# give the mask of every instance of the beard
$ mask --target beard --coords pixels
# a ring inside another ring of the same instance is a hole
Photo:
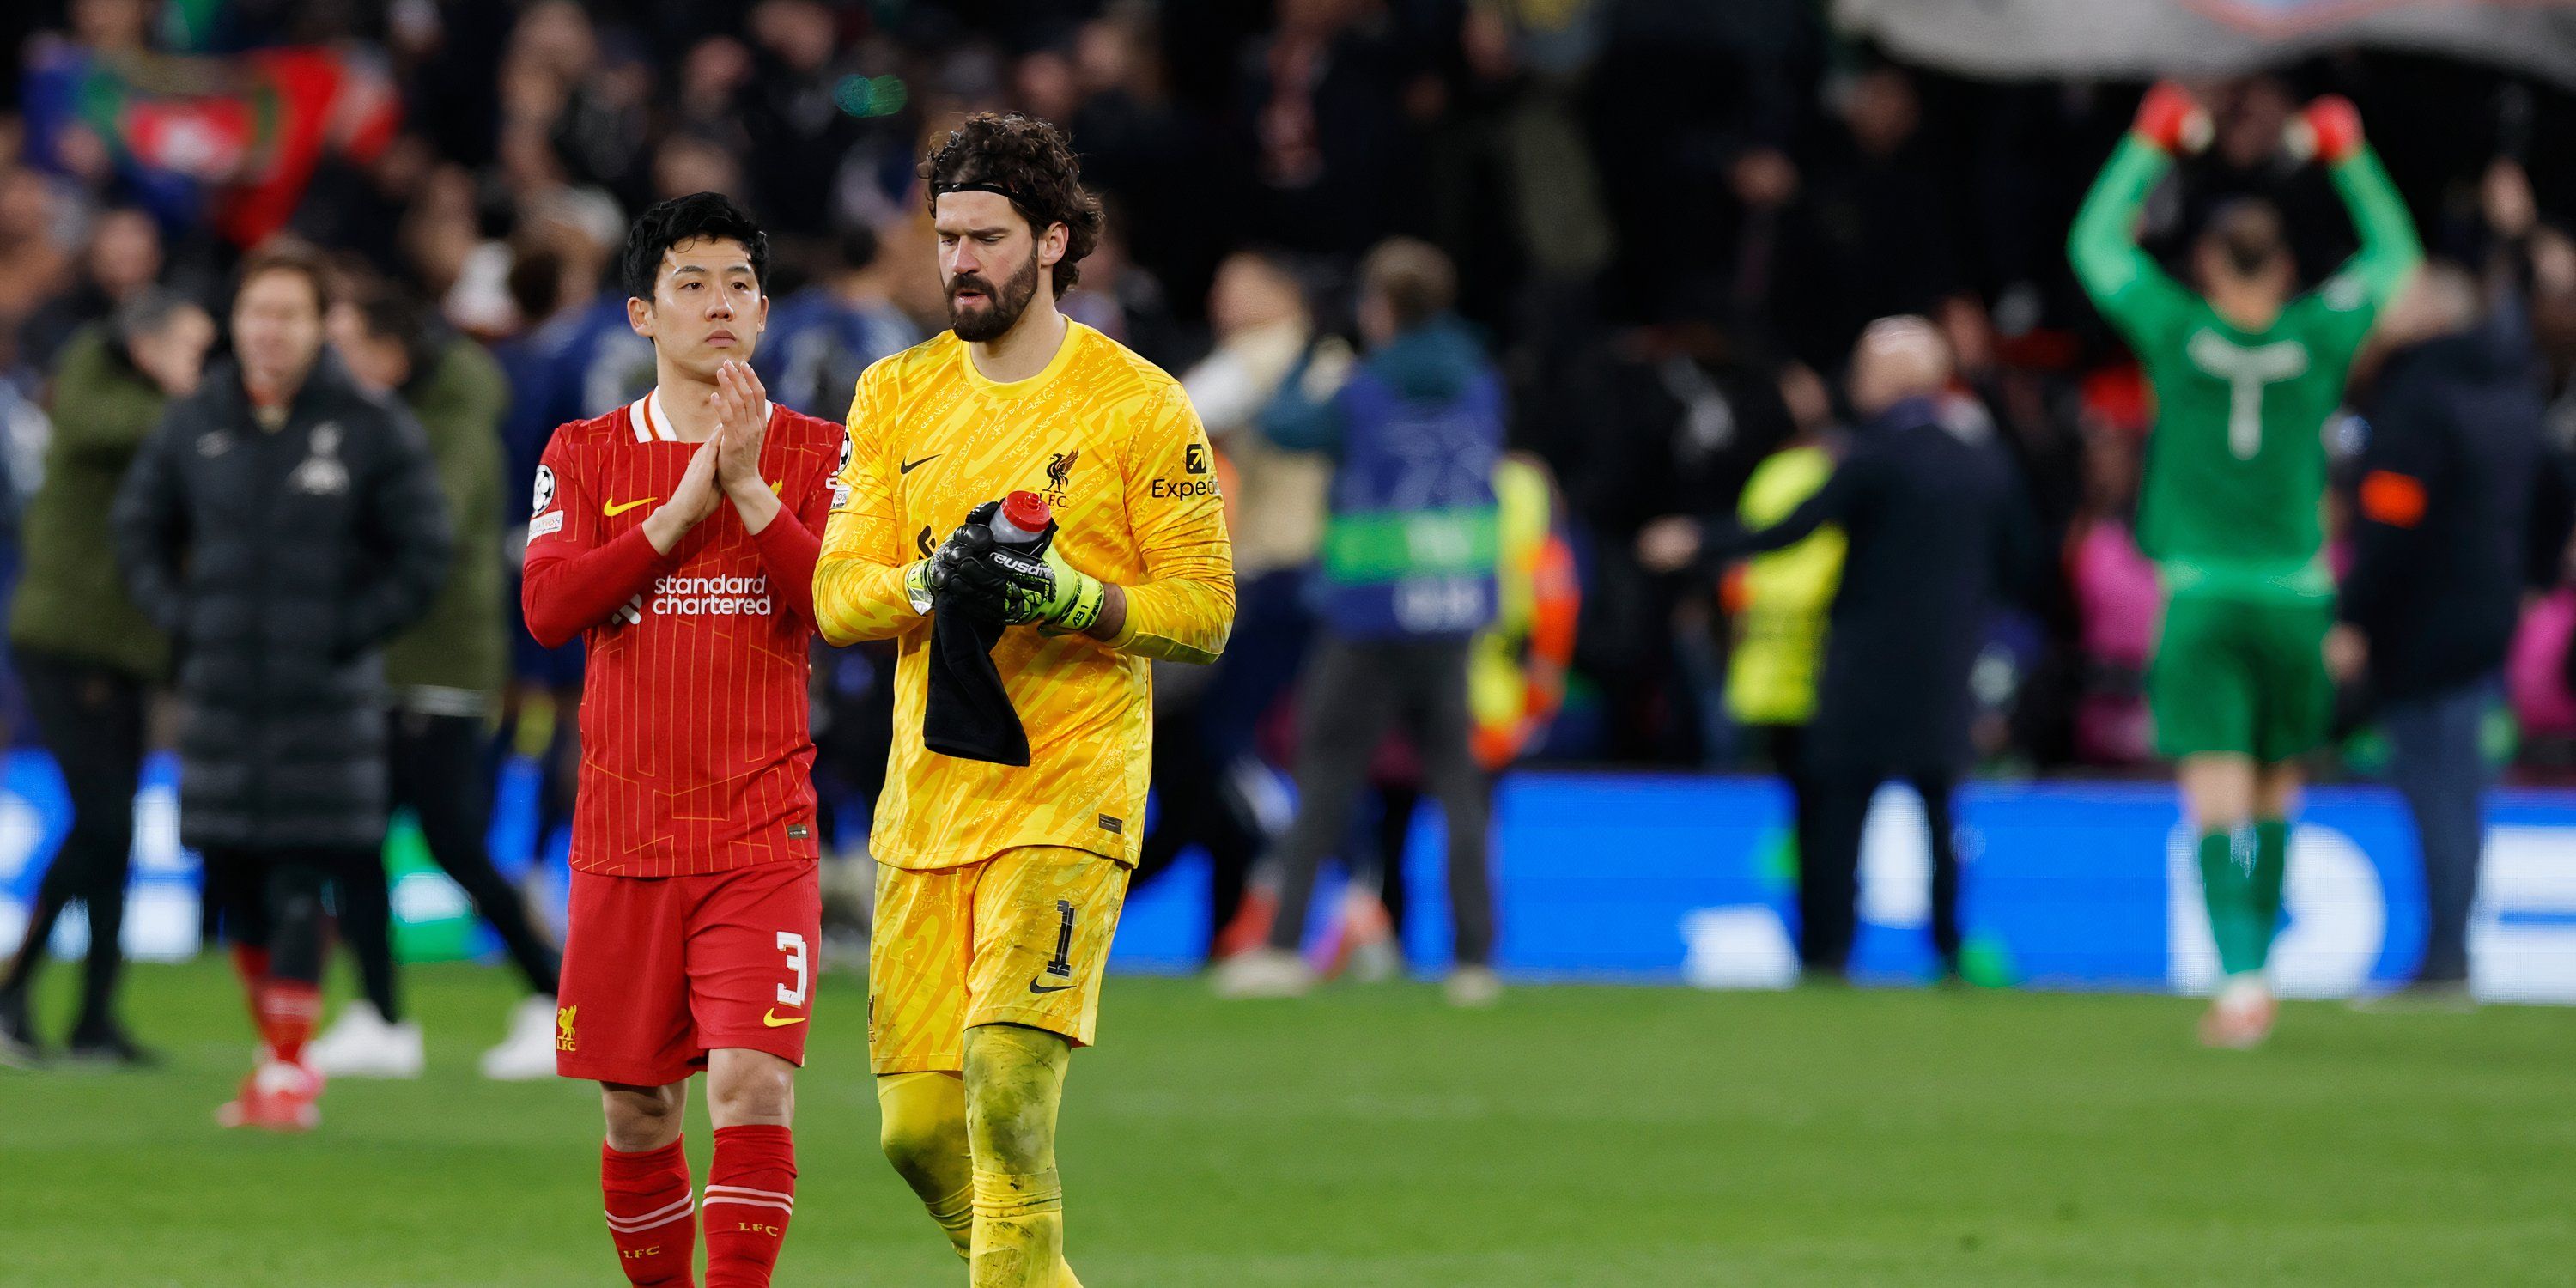
[[[948,283],[949,316],[952,328],[961,340],[978,343],[992,341],[1008,333],[1026,311],[1037,289],[1038,261],[1034,246],[1028,259],[998,290],[986,278],[974,273],[959,274]],[[986,304],[980,311],[962,311],[955,296],[962,289],[981,291]]]

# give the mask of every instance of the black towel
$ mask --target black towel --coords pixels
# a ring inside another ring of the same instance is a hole
[[[922,735],[927,749],[951,757],[1015,766],[1027,766],[1032,758],[1028,739],[990,655],[1008,627],[972,605],[958,602],[945,587],[934,594],[934,617]],[[997,506],[989,502],[970,515],[964,538],[978,555],[992,543],[984,524]]]

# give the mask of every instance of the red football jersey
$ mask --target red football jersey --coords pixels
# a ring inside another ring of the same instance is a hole
[[[771,405],[760,467],[784,508],[757,536],[726,500],[666,555],[654,552],[641,524],[676,489],[698,445],[676,439],[655,393],[608,415],[559,427],[546,450],[536,480],[522,599],[532,634],[550,646],[578,634],[587,642],[579,772],[570,857],[574,869],[626,877],[681,876],[818,856],[808,700],[812,570],[848,438],[843,426]]]

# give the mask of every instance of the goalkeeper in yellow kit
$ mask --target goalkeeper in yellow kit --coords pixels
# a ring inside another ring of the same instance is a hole
[[[1143,829],[1150,751],[1150,661],[1210,661],[1224,648],[1234,609],[1230,550],[1205,432],[1176,380],[1097,331],[1063,317],[1055,304],[1098,239],[1102,215],[1063,136],[1042,120],[980,114],[949,135],[923,163],[953,332],[873,365],[860,379],[848,417],[849,447],[816,570],[815,616],[829,641],[897,640],[894,745],[870,843],[880,864],[869,982],[870,1040],[888,1156],[970,1264],[974,1288],[1072,1288],[1052,1142],[1071,1049],[1091,1043],[1103,967]],[[924,745],[935,617],[959,612],[1002,628],[990,656],[1029,745],[1026,766],[948,757]],[[1016,489],[1043,494],[1057,525],[1042,556],[993,546],[982,529],[994,503]]]

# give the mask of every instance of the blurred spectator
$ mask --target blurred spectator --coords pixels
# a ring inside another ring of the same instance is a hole
[[[1922,106],[1913,77],[1894,65],[1877,65],[1847,80],[1836,94],[1840,131],[1802,177],[1783,226],[1777,261],[1767,272],[1767,302],[1788,352],[1815,369],[1829,371],[1853,350],[1853,343],[1869,320],[1899,314],[1933,314],[1943,298],[1964,286],[1958,231],[1937,155],[1922,137]]]
[[[1106,220],[1097,248],[1084,260],[1082,289],[1066,296],[1063,306],[1067,316],[1098,329],[1157,363],[1172,363],[1180,346],[1161,284],[1129,258],[1129,243],[1121,230],[1119,209],[1105,210]]]
[[[1232,474],[1227,494],[1237,590],[1236,628],[1227,650],[1211,668],[1202,721],[1208,754],[1222,765],[1250,751],[1256,727],[1294,680],[1313,630],[1306,590],[1322,533],[1333,462],[1322,453],[1284,448],[1261,431],[1259,418],[1300,363],[1318,395],[1348,377],[1349,346],[1337,338],[1322,341],[1309,361],[1313,328],[1300,285],[1280,261],[1260,252],[1239,252],[1219,269],[1208,308],[1219,339],[1213,352],[1184,375],[1183,384]]]
[[[1636,552],[1639,535],[1657,518],[1710,513],[1730,505],[1754,465],[1800,429],[1818,427],[1831,413],[1825,389],[1804,367],[1778,371],[1749,358],[1743,347],[1704,315],[1705,296],[1664,301],[1667,319],[1612,336],[1570,372],[1550,412],[1542,448],[1565,476],[1574,513],[1599,544],[1593,556],[1577,665],[1601,684],[1610,725],[1606,753],[1622,760],[1699,764],[1715,759],[1684,664],[1687,647],[1709,636],[1704,589],[1640,565]]]
[[[114,559],[108,518],[120,480],[169,400],[193,394],[216,329],[202,309],[174,294],[148,289],[123,302],[110,325],[84,327],[65,344],[53,386],[56,429],[46,451],[44,481],[27,511],[23,535],[27,563],[9,615],[12,652],[43,742],[62,771],[72,813],[70,829],[47,869],[16,956],[0,986],[0,1044],[37,1047],[26,994],[62,910],[73,900],[84,905],[89,939],[80,1013],[69,1043],[76,1058],[143,1064],[151,1058],[128,1037],[116,1013],[123,917],[149,687],[163,678],[169,656],[165,638],[102,572]]]
[[[211,370],[196,394],[174,404],[138,454],[113,506],[118,562],[132,598],[182,649],[177,689],[189,712],[181,738],[180,839],[204,856],[209,904],[251,990],[264,1041],[259,1065],[222,1116],[231,1125],[310,1127],[320,1086],[302,1058],[318,1010],[324,888],[379,864],[387,811],[381,645],[427,609],[448,568],[452,532],[431,457],[411,416],[365,394],[323,345],[329,286],[318,256],[284,247],[255,254],[244,266],[231,317],[234,359]],[[352,924],[351,936],[383,932]],[[344,924],[366,906],[344,907]]]
[[[66,226],[55,192],[46,178],[32,169],[14,168],[0,169],[0,372],[33,357],[21,329],[73,281],[73,260],[65,240]]]
[[[1324,634],[1307,668],[1300,693],[1297,814],[1280,852],[1280,900],[1265,949],[1229,960],[1221,970],[1218,989],[1232,996],[1295,994],[1312,985],[1299,951],[1318,867],[1350,839],[1353,811],[1374,751],[1391,726],[1411,736],[1445,820],[1455,946],[1448,992],[1456,1005],[1490,1005],[1501,988],[1490,967],[1493,939],[1485,777],[1473,756],[1468,674],[1472,636],[1494,619],[1499,535],[1493,476],[1503,436],[1501,382],[1475,341],[1449,311],[1456,295],[1454,268],[1443,254],[1418,240],[1393,239],[1372,250],[1361,268],[1358,321],[1370,351],[1343,386],[1325,396],[1293,373],[1263,418],[1262,430],[1283,447],[1329,452],[1337,463],[1321,568]]]
[[[1890,777],[1908,780],[1922,800],[1932,867],[1931,934],[1945,976],[1959,972],[1958,870],[1951,798],[1970,757],[1971,672],[2000,594],[2031,556],[2027,514],[1991,425],[1972,403],[1943,392],[1954,371],[1946,342],[1925,319],[1899,316],[1871,324],[1853,357],[1849,394],[1864,418],[1849,455],[1816,492],[1778,523],[1748,532],[1727,521],[1697,544],[1662,533],[1640,555],[1657,568],[1787,548],[1831,521],[1845,532],[1849,547],[1831,618],[1816,711],[1804,752],[1814,790],[1815,847],[1800,856],[1800,961],[1809,978],[1840,979],[1852,948],[1862,828],[1879,786]]]
[[[1573,651],[1580,600],[1571,547],[1564,539],[1565,504],[1543,464],[1527,453],[1510,453],[1497,464],[1495,482],[1501,536],[1496,619],[1474,638],[1468,676],[1473,751],[1490,784],[1543,741],[1563,702],[1565,678]],[[1330,956],[1363,980],[1390,978],[1401,964],[1410,903],[1405,858],[1414,818],[1424,798],[1420,757],[1409,739],[1395,737],[1380,746],[1371,777],[1379,805],[1366,862],[1356,861]]]
[[[1246,787],[1261,770],[1247,761],[1263,722],[1295,679],[1313,626],[1306,595],[1321,528],[1332,463],[1320,453],[1283,449],[1260,431],[1260,416],[1307,353],[1313,331],[1302,291],[1285,266],[1265,253],[1237,252],[1218,269],[1208,307],[1218,337],[1215,349],[1182,379],[1217,451],[1234,557],[1237,600],[1234,631],[1227,650],[1209,667],[1157,668],[1154,789],[1164,806],[1146,840],[1138,879],[1148,879],[1195,842],[1211,857],[1208,957],[1215,958],[1246,904],[1248,874],[1276,825],[1265,822],[1258,793]],[[1336,340],[1342,360],[1327,374],[1336,381],[1348,373],[1348,349]]]
[[[845,418],[860,374],[873,362],[912,346],[923,338],[910,319],[894,306],[887,290],[879,237],[866,225],[851,225],[837,237],[835,270],[824,280],[773,304],[766,334],[754,365],[775,402],[831,421]]]
[[[1246,788],[1262,771],[1247,761],[1264,721],[1295,679],[1315,623],[1305,595],[1324,523],[1324,491],[1332,480],[1332,460],[1313,451],[1287,451],[1261,432],[1259,418],[1309,349],[1314,330],[1301,288],[1279,259],[1246,250],[1227,257],[1208,296],[1208,316],[1216,327],[1216,348],[1181,378],[1217,452],[1226,503],[1226,529],[1234,540],[1234,635],[1216,665],[1158,670],[1154,688],[1154,799],[1163,802],[1136,872],[1149,879],[1195,842],[1212,858],[1208,898],[1208,958],[1214,961],[1247,901],[1247,879],[1276,825],[1266,821],[1259,794]],[[1328,379],[1347,375],[1347,346],[1334,339],[1342,357]]]
[[[2527,351],[2518,320],[2484,325],[2476,281],[2455,266],[2430,265],[2380,320],[2379,342],[2395,347],[2380,370],[2369,440],[2360,455],[2351,559],[2326,649],[2340,679],[2366,682],[2391,741],[2389,776],[2407,801],[2420,842],[2429,922],[2422,961],[2406,992],[2412,999],[2465,1005],[2468,1000],[2467,931],[2484,840],[2483,798],[2490,774],[2483,736],[2526,586],[2555,583],[2555,557],[2533,570],[2531,551],[2564,549],[2565,527],[2535,539],[2529,530],[2538,488],[2564,489],[2541,459],[2541,405],[2526,377]]]
[[[90,235],[69,290],[40,309],[26,328],[21,356],[31,367],[51,371],[56,354],[81,328],[105,321],[116,309],[151,288],[162,274],[163,256],[159,229],[147,214],[137,208],[121,207],[105,212],[92,223]]]
[[[1796,850],[1802,856],[1817,852],[1816,789],[1810,777],[1806,752],[1806,730],[1814,715],[1827,628],[1848,543],[1840,528],[1827,524],[1799,542],[1747,561],[1726,583],[1725,594],[1733,620],[1734,641],[1725,688],[1729,716],[1761,738],[1769,765],[1788,787]],[[1835,458],[1814,433],[1804,432],[1758,466],[1746,485],[1737,509],[1742,524],[1756,528],[1781,521],[1822,487],[1835,470]]]
[[[387,733],[390,802],[413,815],[429,854],[494,929],[532,994],[515,1012],[509,1036],[482,1059],[485,1076],[514,1080],[551,1077],[559,956],[534,930],[520,896],[496,870],[487,847],[492,802],[485,742],[506,668],[501,582],[502,453],[498,430],[507,391],[498,365],[478,344],[436,328],[419,305],[390,286],[366,281],[329,313],[331,343],[360,388],[399,401],[424,429],[449,514],[459,517],[451,571],[425,617],[385,646],[384,671],[392,702]],[[423,1067],[420,1026],[402,1019],[390,938],[361,938],[360,929],[390,928],[389,893],[381,864],[364,866],[340,887],[343,906],[365,903],[367,912],[347,918],[365,992],[312,1047],[313,1065],[326,1076],[415,1077]]]
[[[1253,158],[1252,234],[1265,240],[1302,250],[1355,254],[1391,227],[1403,227],[1412,172],[1404,92],[1408,66],[1391,30],[1359,0],[1282,0],[1275,29],[1252,48],[1239,99]]]
[[[860,123],[836,103],[838,31],[834,10],[818,0],[760,0],[747,15],[756,57],[742,91],[742,129],[749,142],[750,193],[767,226],[789,246],[826,236],[832,223],[841,160],[855,140]]]
[[[2144,694],[2145,674],[2153,652],[2164,593],[2156,568],[2136,544],[2136,513],[2144,447],[2136,430],[2099,425],[2087,436],[2085,505],[2064,539],[2063,556],[2078,623],[2076,693],[2071,732],[2074,753],[2081,763],[2106,766],[2145,765],[2153,759],[2152,734]]]

